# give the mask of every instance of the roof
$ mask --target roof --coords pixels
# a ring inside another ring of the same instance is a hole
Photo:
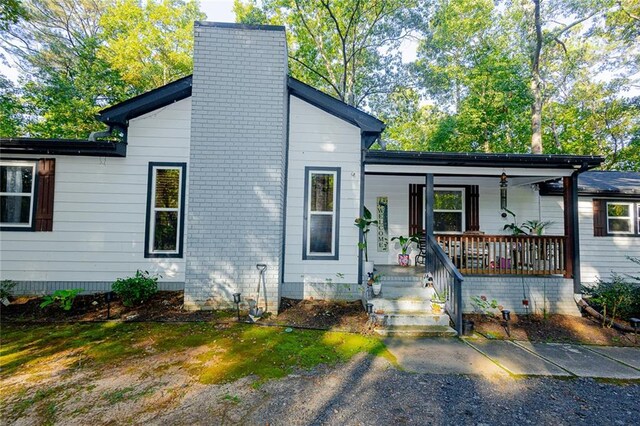
[[[98,119],[103,122],[110,125],[126,126],[129,120],[188,97],[192,95],[192,76],[188,76],[120,103],[99,112]],[[377,136],[385,129],[385,124],[375,117],[349,105],[302,82],[290,76],[287,81],[289,93],[360,128],[363,135],[372,136],[368,138],[367,148],[371,146]]]
[[[608,171],[588,171],[580,175],[578,179],[578,195],[625,196],[640,196],[640,172]],[[563,188],[562,181],[555,181],[544,184],[539,191],[543,195],[561,195]]]
[[[92,156],[111,157],[126,157],[126,143],[122,142],[99,141],[95,141],[68,139],[51,139],[29,138],[0,138],[0,153],[5,154],[35,154],[58,155]]]
[[[502,153],[462,153],[440,152],[394,151],[366,151],[364,160],[365,164],[406,165],[425,166],[423,165],[438,166],[498,167],[558,168],[577,169],[582,168],[587,169],[597,167],[604,161],[604,157],[596,156],[562,155],[520,154]]]

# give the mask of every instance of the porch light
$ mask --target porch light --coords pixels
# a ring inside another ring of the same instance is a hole
[[[508,183],[507,176],[505,172],[503,172],[500,178],[500,204],[501,210],[506,210],[507,208],[507,189]]]
[[[238,321],[240,321],[239,308],[239,304],[241,300],[241,293],[234,293],[233,296],[234,302],[236,305],[237,311],[237,315]]]
[[[371,303],[366,303],[366,310],[367,314],[371,315],[373,312],[373,304]]]
[[[638,329],[640,326],[640,319],[638,318],[631,318],[630,321],[634,329],[634,340],[636,344],[637,342],[637,335]]]

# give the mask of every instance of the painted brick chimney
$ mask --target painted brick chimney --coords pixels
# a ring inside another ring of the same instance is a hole
[[[197,22],[195,26],[194,63],[192,97],[191,134],[186,252],[185,306],[190,309],[203,309],[232,305],[234,292],[241,292],[243,300],[256,297],[259,275],[256,264],[266,263],[266,298],[269,310],[276,311],[279,299],[284,221],[284,202],[287,137],[287,48],[284,27]],[[261,288],[260,307],[264,306],[265,298]]]

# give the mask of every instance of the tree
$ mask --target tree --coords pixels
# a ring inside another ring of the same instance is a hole
[[[192,73],[193,29],[193,21],[202,20],[206,17],[199,9],[197,0],[148,0],[142,7],[137,0],[118,0],[106,9],[100,20],[103,43],[99,48],[98,57],[108,63],[111,68],[119,73],[125,83],[130,86],[133,93],[141,93],[158,87]]]
[[[23,122],[23,105],[19,96],[19,93],[11,81],[0,75],[0,137],[11,137],[21,133]]]
[[[419,20],[418,0],[392,0],[264,0],[260,9],[255,0],[247,3],[236,0],[234,8],[237,21],[243,23],[267,23],[285,25],[288,31],[290,67],[292,75],[356,107],[363,107],[376,96],[385,95],[402,86],[406,78],[399,47],[403,40],[411,36],[414,26]]]

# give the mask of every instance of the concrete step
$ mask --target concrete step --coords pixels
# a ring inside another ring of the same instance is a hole
[[[426,300],[429,298],[427,289],[423,287],[411,286],[383,286],[381,297],[388,299],[396,299],[408,297],[416,298],[420,298]]]
[[[449,326],[450,322],[450,317],[445,313],[439,314],[425,313],[405,312],[401,311],[377,316],[378,318],[378,323],[384,326]]]
[[[385,313],[391,313],[403,311],[403,312],[424,313],[431,313],[431,302],[419,297],[410,297],[410,296],[392,299],[384,297],[376,297],[368,301],[373,304],[373,312],[383,311]]]
[[[406,326],[395,326],[391,327],[383,327],[374,329],[376,333],[383,336],[406,337],[453,337],[457,336],[457,332],[452,328],[448,326],[430,326],[426,327]]]

